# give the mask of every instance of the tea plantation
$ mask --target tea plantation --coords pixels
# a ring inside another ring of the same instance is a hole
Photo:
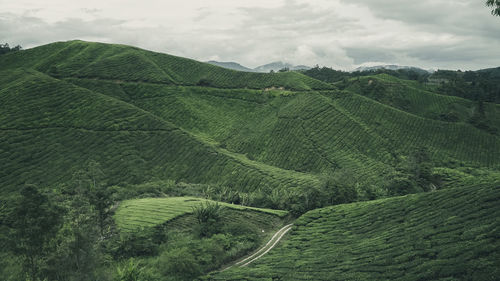
[[[235,268],[207,277],[206,280],[497,280],[500,273],[500,210],[498,206],[500,202],[500,184],[494,185],[474,186],[381,200],[343,205],[310,211],[298,219],[288,237],[287,241],[254,264],[244,268]]]
[[[494,280],[499,273],[499,251],[500,105],[467,92],[473,84],[454,92],[462,84],[444,85],[407,80],[385,73],[352,73],[327,83],[294,71],[271,73],[238,72],[193,60],[122,45],[75,41],[52,43],[27,50],[17,50],[0,55],[0,248],[0,275],[9,280],[195,280],[249,253],[284,224],[295,224],[286,241],[252,266],[209,275],[218,280],[419,280]],[[495,80],[482,79],[481,85],[493,85]]]
[[[115,221],[120,229],[131,231],[146,227],[152,227],[169,221],[184,215],[193,213],[195,207],[207,202],[214,202],[198,198],[190,197],[169,197],[165,198],[148,198],[123,201],[117,210],[115,216]],[[270,214],[280,217],[288,215],[286,211],[266,209],[254,208],[220,202],[219,204],[223,207],[240,210],[253,211],[257,213]]]

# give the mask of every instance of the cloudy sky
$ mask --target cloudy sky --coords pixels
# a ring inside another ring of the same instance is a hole
[[[361,65],[394,64],[419,66],[428,69],[476,69],[500,66],[500,17],[492,17],[483,0],[253,0],[183,0],[179,1],[163,0],[78,0],[0,0],[0,41],[28,48],[52,42],[76,39],[133,45],[143,48],[201,60],[236,61],[250,68],[274,61],[284,61],[297,64],[329,66],[337,69],[350,70]]]

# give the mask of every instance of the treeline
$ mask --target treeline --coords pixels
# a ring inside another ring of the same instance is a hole
[[[103,183],[104,176],[97,162],[90,162],[87,169],[75,173],[72,181],[62,186],[49,190],[45,190],[33,185],[24,185],[18,194],[9,198],[5,198],[0,211],[0,242],[4,253],[1,253],[0,272],[5,280],[107,280],[103,276],[109,275],[111,240],[109,239],[113,234],[111,214],[112,203],[111,192]]]
[[[10,47],[8,43],[4,43],[6,44],[0,44],[0,55],[2,55],[10,52],[22,50],[22,47],[19,45],[13,46],[15,47]]]
[[[447,95],[460,97],[475,101],[479,101],[496,103],[500,103],[500,68],[487,69],[476,71],[464,71],[439,70],[431,74],[424,71],[420,71],[411,68],[395,70],[383,69],[349,72],[340,71],[325,67],[317,66],[313,68],[302,72],[304,74],[324,82],[331,83],[335,83],[341,90],[347,86],[351,78],[381,74],[387,74],[401,79],[410,80],[437,85],[436,92]]]
[[[434,79],[439,82],[438,93],[460,97],[475,101],[500,103],[500,67],[498,68],[488,69],[477,71],[450,71],[440,70],[434,73],[431,79]]]
[[[407,69],[392,70],[386,69],[368,70],[362,71],[346,72],[333,69],[334,68],[316,66],[316,67],[301,72],[306,75],[324,82],[330,83],[343,82],[347,83],[348,79],[364,76],[374,75],[381,74],[387,74],[401,79],[412,80],[423,82],[426,82],[430,75],[428,72],[416,70],[411,68]],[[337,86],[343,86],[341,84]]]

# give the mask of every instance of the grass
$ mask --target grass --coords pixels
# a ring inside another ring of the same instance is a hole
[[[128,200],[121,202],[114,216],[118,228],[127,231],[133,231],[141,228],[150,227],[167,222],[182,215],[193,213],[193,208],[207,202],[213,202],[215,201],[192,197],[170,197],[168,198],[147,198]],[[283,217],[287,215],[287,211],[256,208],[249,207],[221,202],[218,202],[221,206],[239,210],[253,211],[275,215],[279,217]]]
[[[500,272],[500,222],[498,218],[500,214],[500,189],[498,183],[494,185],[482,185],[451,189],[424,194],[412,195],[369,202],[342,205],[311,211],[299,218],[287,240],[254,264],[246,268],[236,268],[211,276],[208,280],[369,280],[495,280]]]

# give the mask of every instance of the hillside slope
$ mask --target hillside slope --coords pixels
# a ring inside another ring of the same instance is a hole
[[[361,94],[365,96],[385,104],[399,109],[425,118],[453,123],[464,123],[471,124],[486,132],[498,135],[500,132],[500,105],[492,103],[473,101],[455,96],[441,95],[438,88],[426,86],[415,81],[404,80],[385,74],[370,76],[366,76],[350,80],[346,90]]]
[[[500,271],[500,207],[500,188],[498,184],[487,186],[474,186],[362,203],[343,205],[311,211],[299,218],[287,241],[247,268],[234,268],[207,278],[207,280],[387,280],[496,280]]]
[[[167,86],[144,83],[119,83],[82,79],[69,79],[67,81],[92,90],[124,100],[184,129],[252,159],[285,169],[311,173],[322,173],[337,169],[348,169],[374,180],[387,173],[402,154],[408,156],[416,146],[424,145],[429,148],[432,158],[436,161],[457,160],[495,168],[499,164],[500,138],[486,133],[466,123],[452,123],[430,119],[387,106],[353,93],[335,91],[306,93],[271,91],[263,93],[259,91],[211,89],[201,87]]]
[[[262,89],[272,87],[282,87],[296,90],[331,89],[335,87],[296,72],[276,73],[272,74],[241,72],[223,68],[206,63],[202,63],[189,59],[143,50],[135,47],[78,41],[69,41],[50,44],[20,52],[13,53],[0,57],[0,70],[22,67],[32,68],[55,77],[69,77],[92,78],[108,80],[141,81],[166,84],[187,85],[198,85],[225,88],[247,88]]]
[[[450,178],[457,183],[473,180],[489,181],[499,177],[500,157],[500,137],[465,121],[472,104],[453,97],[444,97],[420,88],[413,83],[385,76],[368,78],[388,85],[383,94],[390,95],[398,93],[410,97],[408,103],[390,102],[364,89],[365,80],[355,81],[347,91],[339,91],[333,86],[294,72],[268,74],[237,72],[183,58],[151,52],[128,46],[72,41],[56,43],[0,56],[0,180],[0,190],[16,190],[21,184],[32,183],[45,187],[65,183],[90,160],[99,162],[103,168],[109,185],[125,185],[166,180],[210,185],[226,198],[217,199],[253,204],[262,207],[289,208],[293,205],[309,204],[308,208],[318,207],[312,198],[327,198],[323,192],[335,197],[338,189],[347,184],[354,192],[346,201],[371,199],[392,195],[440,188]],[[455,105],[462,119],[454,122],[439,119],[441,104],[448,101]],[[484,109],[494,128],[500,117],[497,108],[488,104]],[[426,155],[423,164],[415,160],[415,153],[423,150]],[[413,184],[422,176],[421,168],[427,172],[425,182]],[[232,198],[227,190],[241,193]],[[332,198],[328,204],[340,202]]]
[[[293,187],[300,186],[301,182],[310,184],[317,181],[314,177],[305,174],[284,170],[254,162],[200,140],[172,124],[133,105],[74,85],[48,76],[34,70],[19,69],[1,72],[0,107],[0,160],[1,191],[16,190],[18,186],[27,183],[43,186],[61,183],[71,179],[73,173],[83,168],[90,159],[101,164],[108,184],[140,183],[155,178],[238,186],[239,190],[250,191],[259,188],[274,186]]]

